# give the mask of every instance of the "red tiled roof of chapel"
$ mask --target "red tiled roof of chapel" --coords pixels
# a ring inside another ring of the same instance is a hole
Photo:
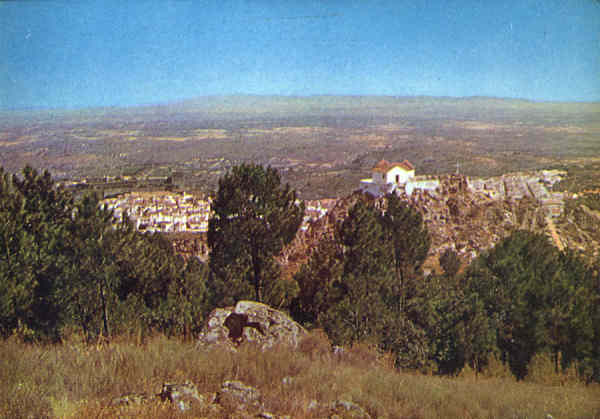
[[[377,163],[373,168],[372,170],[378,172],[387,172],[389,169],[390,163],[384,159],[383,159]]]
[[[395,167],[400,167],[406,171],[410,171],[415,170],[414,166],[407,160],[400,162],[391,163],[383,159],[373,167],[372,171],[386,173],[390,170]]]
[[[415,170],[415,168],[412,163],[411,163],[407,160],[405,160],[401,163],[394,164],[394,166],[398,165],[410,171],[411,170]]]

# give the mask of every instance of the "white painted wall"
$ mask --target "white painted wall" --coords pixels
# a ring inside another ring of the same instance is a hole
[[[405,187],[406,195],[411,196],[414,190],[421,190],[434,191],[438,188],[440,184],[439,180],[435,179],[429,179],[425,180],[410,180],[406,183]]]
[[[394,167],[386,173],[386,183],[406,183],[407,181],[415,176],[415,171],[411,170],[409,171],[401,167]]]

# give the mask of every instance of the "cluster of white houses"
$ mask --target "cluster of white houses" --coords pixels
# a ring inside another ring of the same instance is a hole
[[[552,185],[562,179],[566,172],[557,170],[543,170],[538,172],[517,174],[507,174],[500,177],[482,179],[480,178],[468,179],[469,188],[474,192],[480,193],[491,199],[511,199],[516,200],[526,198],[537,200],[542,206],[547,216],[554,217],[558,217],[563,213],[565,204],[565,192],[551,192]]]
[[[105,207],[113,211],[115,217],[120,220],[126,214],[139,231],[150,232],[182,232],[203,233],[208,230],[208,221],[210,213],[210,199],[204,200],[185,193],[158,192],[148,193],[136,193],[132,192],[112,198],[108,198],[103,201]]]
[[[211,199],[198,199],[192,195],[184,193],[161,192],[143,193],[132,192],[103,200],[104,207],[113,211],[115,218],[121,220],[126,215],[134,224],[137,230],[144,232],[152,232],[168,233],[177,232],[206,233],[208,229],[208,222],[211,212]],[[308,223],[322,218],[335,203],[333,199],[307,201],[305,207],[305,215],[301,228],[302,232],[308,228]]]

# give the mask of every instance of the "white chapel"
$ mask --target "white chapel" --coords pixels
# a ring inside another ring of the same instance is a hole
[[[372,168],[372,178],[362,179],[360,184],[360,188],[363,192],[367,192],[374,196],[381,196],[395,191],[397,187],[407,185],[405,184],[415,177],[415,168],[408,160],[398,163],[391,163],[385,160],[381,160]]]

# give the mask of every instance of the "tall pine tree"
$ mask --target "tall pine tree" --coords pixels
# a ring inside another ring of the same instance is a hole
[[[287,184],[282,186],[279,174],[274,168],[251,164],[243,164],[235,167],[219,180],[219,187],[212,205],[213,214],[209,220],[208,243],[210,250],[210,267],[214,274],[211,278],[214,305],[231,304],[240,299],[248,299],[280,305],[282,294],[285,289],[279,282],[279,267],[274,259],[281,251],[285,245],[293,240],[304,216],[304,205],[297,202],[296,194]]]

